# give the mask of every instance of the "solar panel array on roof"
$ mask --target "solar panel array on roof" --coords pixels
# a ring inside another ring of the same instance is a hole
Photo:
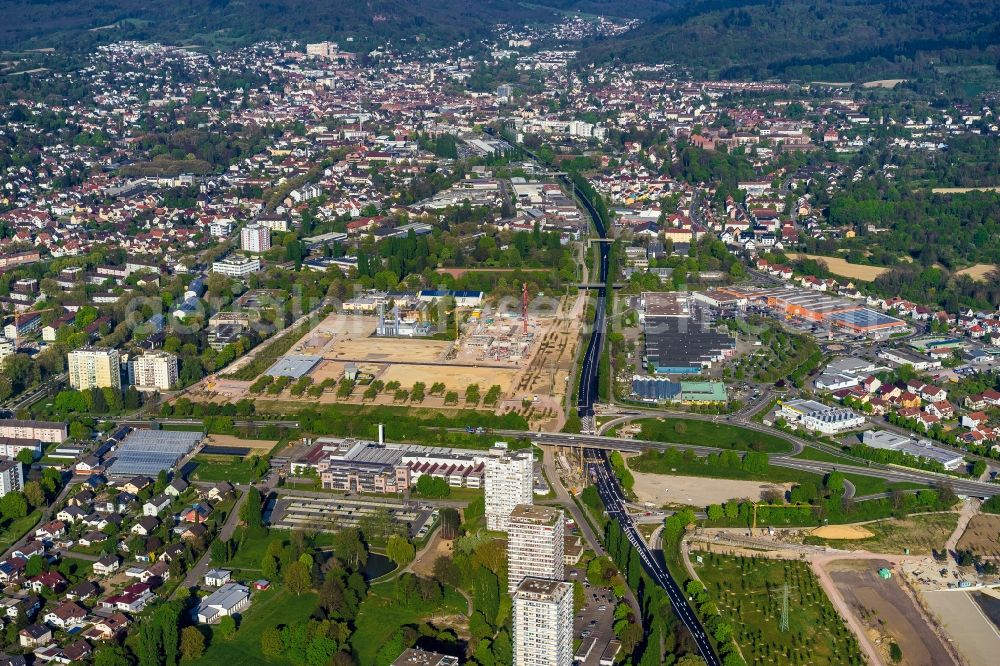
[[[114,476],[132,476],[136,475],[155,476],[162,470],[169,470],[175,468],[179,460],[193,449],[202,440],[202,433],[195,432],[149,430],[134,430],[117,449],[114,460],[109,469],[109,473]]]
[[[680,383],[662,379],[639,377],[635,377],[632,383],[632,390],[634,394],[645,400],[671,400],[680,395],[681,389]]]

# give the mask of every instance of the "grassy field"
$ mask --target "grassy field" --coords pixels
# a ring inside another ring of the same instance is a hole
[[[734,637],[747,663],[754,664],[780,663],[826,665],[860,664],[864,663],[856,640],[819,586],[817,580],[804,562],[725,556],[703,553],[704,564],[696,565],[699,576],[706,586],[711,598],[717,602],[720,612],[729,620],[734,631]],[[781,631],[780,624],[783,602],[783,586],[787,583],[789,587],[788,631]]]
[[[861,475],[857,474],[845,473],[844,477],[854,485],[856,490],[856,497],[882,493],[894,490],[910,490],[928,487],[923,484],[907,482],[892,483],[880,478]]]
[[[395,599],[393,594],[396,582],[394,580],[373,585],[367,598],[360,607],[355,631],[351,638],[351,643],[357,654],[359,665],[369,666],[375,663],[376,654],[381,647],[399,627],[436,616],[451,615],[466,615],[467,605],[465,598],[453,588],[445,587],[444,599],[438,604],[433,606],[414,604],[408,607],[401,606]]]
[[[941,550],[957,525],[958,513],[914,515],[901,520],[893,519],[864,524],[864,528],[872,532],[874,536],[858,540],[826,539],[810,536],[805,539],[808,544],[826,545],[849,550],[865,550],[876,553],[893,554],[903,554],[907,548],[912,555],[930,555],[932,549]]]
[[[218,482],[224,480],[234,484],[244,484],[254,482],[256,478],[247,459],[234,456],[206,455],[196,455],[192,461],[197,465],[192,474],[192,478],[199,481]]]
[[[663,417],[642,421],[640,438],[654,441],[715,447],[723,449],[750,450],[772,453],[784,453],[792,450],[792,444],[777,436],[727,424],[696,420]]]
[[[763,473],[746,472],[742,469],[707,463],[707,458],[695,458],[691,460],[667,460],[658,451],[647,450],[643,454],[629,459],[629,466],[634,470],[640,472],[726,479],[757,481],[776,483],[815,483],[818,488],[822,486],[824,476],[795,469],[772,466]]]
[[[7,522],[0,533],[0,546],[4,549],[12,545],[22,537],[38,523],[42,515],[41,511],[36,510],[24,517]]]
[[[317,595],[310,593],[297,596],[279,587],[253,594],[250,607],[244,611],[237,634],[232,640],[225,640],[220,637],[209,637],[207,650],[201,658],[190,663],[196,666],[230,666],[234,664],[290,664],[295,663],[282,656],[266,656],[261,652],[260,639],[263,630],[273,627],[307,621],[316,605]]]

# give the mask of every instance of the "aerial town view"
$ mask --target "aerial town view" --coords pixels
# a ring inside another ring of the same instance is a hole
[[[189,666],[996,666],[1000,656],[1000,0],[267,0],[0,0],[0,665]]]

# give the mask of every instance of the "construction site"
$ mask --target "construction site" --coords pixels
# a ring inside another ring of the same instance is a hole
[[[411,404],[423,407],[485,407],[503,412],[517,411],[536,424],[562,425],[567,389],[579,340],[579,326],[583,300],[565,296],[552,311],[536,315],[528,310],[527,293],[523,291],[514,308],[455,307],[437,317],[454,331],[445,331],[430,322],[429,310],[435,305],[395,295],[389,300],[365,299],[363,305],[328,315],[264,373],[324,388],[320,394],[308,394],[317,403]],[[215,400],[237,400],[248,395],[252,381],[223,380],[192,388],[188,397]],[[468,388],[478,386],[483,397],[494,387],[494,399],[488,404],[467,398]],[[266,397],[276,400],[296,399],[288,388]]]

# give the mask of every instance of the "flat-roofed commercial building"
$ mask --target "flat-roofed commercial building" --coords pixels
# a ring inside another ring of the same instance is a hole
[[[513,596],[514,666],[571,666],[573,658],[573,587],[570,583],[526,577],[519,585]]]
[[[508,584],[510,593],[514,593],[521,582],[528,577],[555,580],[564,580],[564,516],[562,510],[552,507],[528,505],[517,505],[510,514],[508,528]]]
[[[835,434],[861,427],[865,422],[865,417],[847,408],[831,407],[812,400],[800,399],[794,399],[781,403],[778,415],[786,419],[790,425],[810,431],[816,431],[826,434]]]
[[[966,462],[962,455],[944,448],[940,447],[925,439],[915,440],[905,436],[886,431],[869,430],[862,433],[862,444],[873,448],[897,451],[917,457],[941,463],[945,469],[954,470],[964,466]]]

